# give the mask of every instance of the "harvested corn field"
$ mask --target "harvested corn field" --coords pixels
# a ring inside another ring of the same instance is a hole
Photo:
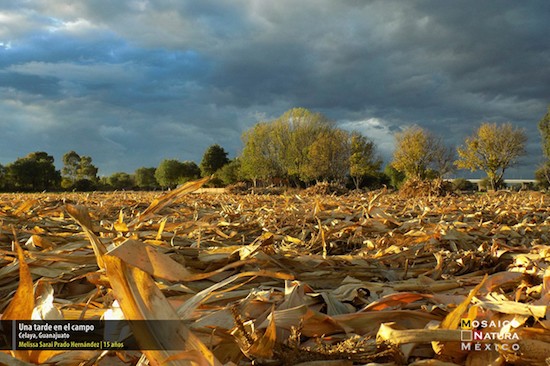
[[[0,311],[3,319],[89,320],[96,319],[170,320],[175,326],[132,329],[138,344],[155,344],[138,350],[107,351],[5,350],[0,353],[0,364],[7,365],[363,365],[463,365],[546,365],[550,354],[550,322],[545,318],[550,297],[549,271],[550,197],[536,192],[502,192],[460,196],[408,198],[384,191],[344,195],[310,195],[297,191],[274,195],[188,194],[202,183],[194,182],[168,193],[8,194],[0,195]]]

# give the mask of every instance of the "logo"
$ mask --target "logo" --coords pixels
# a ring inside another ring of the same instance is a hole
[[[485,319],[479,320],[471,318],[460,318],[461,340],[461,349],[464,351],[480,351],[501,350],[518,352],[520,348],[518,333],[511,332],[511,328],[515,328],[520,325],[514,320],[510,321],[506,320],[487,320]],[[495,330],[501,328],[499,332]]]

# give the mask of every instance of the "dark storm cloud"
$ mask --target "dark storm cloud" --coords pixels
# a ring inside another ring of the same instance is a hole
[[[528,155],[522,168],[510,173],[529,177],[540,160],[539,138],[536,126],[550,100],[550,53],[548,44],[550,5],[547,1],[463,1],[450,3],[434,1],[275,1],[111,1],[105,0],[62,2],[51,0],[38,0],[22,3],[0,2],[0,109],[0,127],[13,146],[0,147],[0,162],[6,163],[33,150],[47,150],[58,157],[70,149],[93,157],[105,175],[118,170],[132,171],[139,166],[154,166],[163,158],[191,159],[198,162],[206,146],[219,142],[234,156],[239,152],[241,132],[259,120],[276,117],[291,107],[302,106],[319,111],[350,129],[358,129],[375,138],[384,157],[390,159],[394,131],[414,123],[440,134],[448,144],[459,145],[482,121],[511,122],[526,129],[529,136]]]

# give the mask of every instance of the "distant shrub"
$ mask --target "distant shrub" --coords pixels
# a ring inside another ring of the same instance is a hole
[[[73,185],[73,189],[77,191],[83,192],[92,191],[96,189],[97,188],[97,184],[93,181],[88,179],[78,179]]]
[[[463,191],[471,191],[476,190],[478,189],[477,185],[464,178],[457,178],[452,181],[452,186],[454,190]]]
[[[229,184],[226,188],[226,190],[228,193],[237,194],[245,194],[247,193],[249,188],[247,184],[244,182],[237,182],[237,183],[230,185]]]
[[[304,190],[304,195],[333,195],[331,194],[339,195],[343,195],[349,193],[349,191],[343,184],[335,183],[322,182],[318,182],[316,185],[309,187]]]
[[[487,178],[484,178],[478,182],[478,189],[484,191],[486,191],[491,190],[491,186],[489,178],[485,177]],[[502,179],[495,182],[495,189],[497,190],[506,188],[506,184],[504,183]]]
[[[223,181],[219,178],[217,177],[213,177],[203,186],[206,188],[220,188],[226,186]]]
[[[550,185],[550,166],[547,164],[540,166],[535,172],[536,185],[538,189],[547,189]]]
[[[224,185],[231,185],[239,182],[240,176],[241,163],[239,159],[233,159],[227,164],[226,164],[216,172],[216,176],[222,181]]]
[[[389,179],[390,184],[393,188],[398,189],[401,187],[405,180],[405,174],[402,172],[395,169],[391,164],[386,166],[384,173]]]
[[[385,186],[387,187],[391,185],[391,180],[389,176],[383,172],[375,172],[371,174],[366,174],[361,177],[361,181],[358,189],[373,190],[380,189]],[[351,176],[348,176],[345,182],[346,189],[353,190],[358,188]]]
[[[453,188],[452,184],[441,179],[424,180],[412,178],[406,180],[399,190],[400,197],[424,197],[433,196],[440,197],[445,196],[453,192]]]

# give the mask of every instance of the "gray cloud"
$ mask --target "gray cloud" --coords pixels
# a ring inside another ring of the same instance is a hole
[[[288,1],[166,1],[144,0],[111,1],[105,0],[62,2],[51,0],[37,0],[25,2],[0,2],[0,126],[8,141],[0,146],[0,163],[7,163],[31,151],[46,150],[58,159],[69,150],[92,156],[103,175],[157,164],[163,158],[200,160],[203,151],[209,144],[220,143],[234,156],[240,152],[240,134],[257,121],[276,117],[298,105],[322,112],[345,127],[358,129],[376,140],[385,159],[391,158],[393,131],[414,123],[440,134],[448,144],[459,145],[482,121],[511,122],[526,129],[529,137],[528,158],[510,175],[530,177],[541,156],[536,122],[545,114],[550,88],[550,48],[548,44],[550,4],[543,0],[527,2],[467,0],[451,4],[434,1]]]

